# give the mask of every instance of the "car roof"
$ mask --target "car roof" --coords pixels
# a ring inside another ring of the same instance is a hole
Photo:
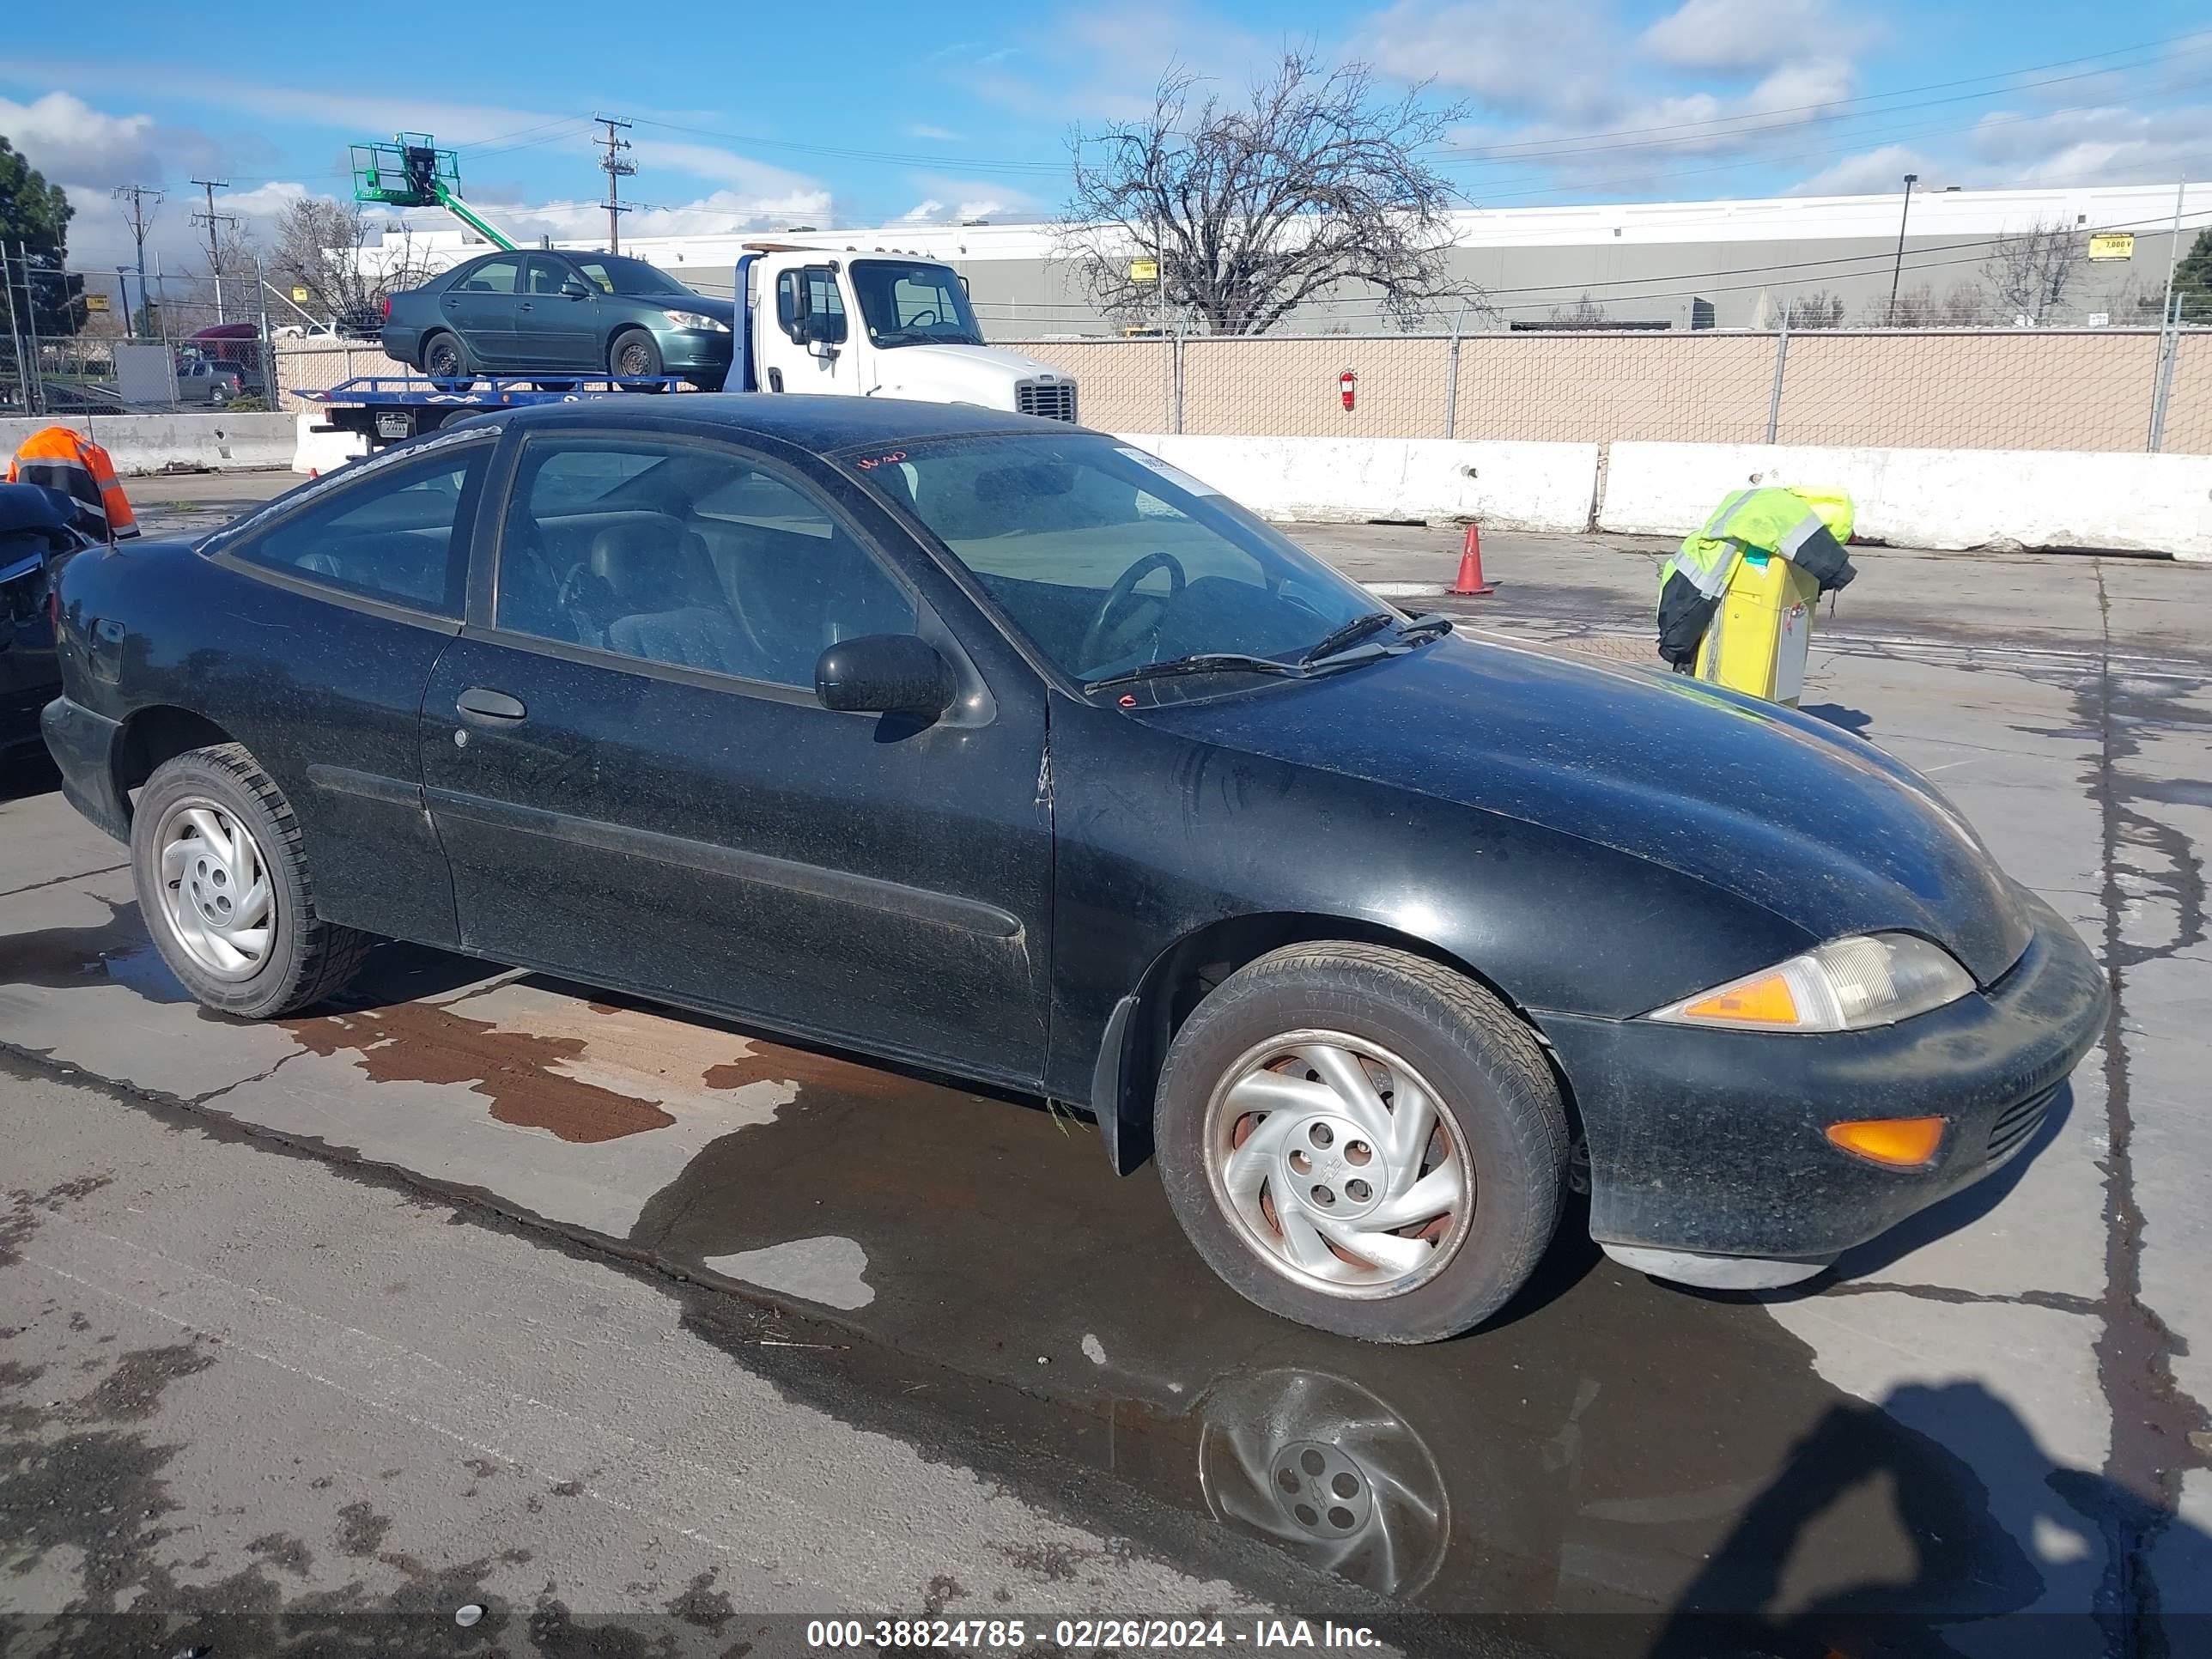
[[[635,425],[643,431],[675,419],[720,427],[733,434],[779,441],[818,453],[961,435],[1091,433],[1064,422],[969,405],[848,396],[760,393],[682,393],[661,398],[604,398],[504,411],[507,422],[518,429],[580,426]]]

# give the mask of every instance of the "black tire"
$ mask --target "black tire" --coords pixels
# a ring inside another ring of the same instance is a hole
[[[424,374],[441,384],[465,385],[474,376],[475,366],[467,347],[456,333],[439,329],[426,336],[421,346],[420,366]]]
[[[226,744],[185,752],[156,768],[140,794],[132,818],[131,859],[135,884],[146,926],[165,962],[200,1002],[220,1012],[246,1018],[275,1018],[335,995],[354,976],[374,939],[367,934],[324,921],[315,914],[313,882],[298,823],[285,797],[243,744]],[[206,970],[180,940],[167,916],[157,835],[169,810],[191,797],[209,800],[238,821],[254,837],[275,895],[276,915],[264,961],[250,979],[226,980]]]
[[[1361,1340],[1404,1344],[1437,1340],[1472,1328],[1503,1308],[1534,1273],[1559,1224],[1570,1148],[1565,1112],[1553,1077],[1534,1036],[1499,1000],[1462,974],[1402,951],[1350,941],[1326,941],[1285,947],[1247,964],[1207,994],[1176,1034],[1159,1080],[1154,1129],[1162,1179],[1171,1207],[1196,1250],[1225,1282],[1258,1306],[1300,1323]],[[1308,1287],[1273,1266],[1218,1200],[1206,1169],[1206,1116],[1213,1091],[1240,1058],[1282,1034],[1306,1030],[1334,1030],[1393,1051],[1430,1083],[1445,1133],[1459,1137],[1473,1166],[1475,1198],[1465,1235],[1448,1262],[1404,1292],[1362,1299]]]
[[[663,358],[657,343],[647,331],[632,327],[618,333],[611,343],[608,361],[610,375],[626,380],[659,377],[664,372]]]

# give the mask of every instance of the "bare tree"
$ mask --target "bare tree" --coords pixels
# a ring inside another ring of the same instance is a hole
[[[1548,318],[1552,322],[1595,329],[1601,327],[1610,320],[1610,315],[1605,305],[1595,301],[1586,290],[1572,306],[1559,305],[1551,307]]]
[[[1466,114],[1464,106],[1426,107],[1423,86],[1393,101],[1377,101],[1370,69],[1358,62],[1324,70],[1310,54],[1287,52],[1269,78],[1251,87],[1249,107],[1232,107],[1198,91],[1198,76],[1175,68],[1163,76],[1148,116],[1073,138],[1073,191],[1060,228],[1060,256],[1073,262],[1101,307],[1127,321],[1189,313],[1215,334],[1261,334],[1300,304],[1346,283],[1373,289],[1379,307],[1405,327],[1425,316],[1432,301],[1474,293],[1446,280],[1452,188],[1419,156]]]
[[[1978,284],[1965,282],[1955,283],[1939,299],[1930,283],[1899,293],[1893,306],[1885,298],[1872,295],[1861,308],[1860,321],[1864,326],[1907,328],[1950,328],[1975,326],[1988,322],[1990,307],[1987,294]]]
[[[1824,289],[1790,300],[1787,308],[1787,325],[1793,331],[1810,330],[1831,330],[1842,327],[1844,318],[1845,306],[1843,298]]]
[[[1984,262],[1983,271],[2008,318],[2023,318],[2039,325],[2061,309],[2069,287],[2087,257],[2087,236],[2071,227],[2039,223],[2030,230],[1998,239]]]
[[[335,323],[374,313],[386,295],[418,285],[435,273],[439,264],[417,246],[404,222],[378,240],[386,227],[371,222],[356,204],[308,196],[289,204],[276,222],[276,246],[270,262],[273,280],[307,290],[304,307]]]

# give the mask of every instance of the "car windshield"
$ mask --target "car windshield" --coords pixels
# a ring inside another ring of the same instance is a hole
[[[1194,693],[1289,669],[1358,618],[1376,617],[1370,628],[1385,639],[1404,627],[1404,619],[1214,489],[1146,453],[1104,435],[1073,432],[1061,435],[1006,435],[922,441],[855,464],[867,484],[917,517],[971,573],[1034,647],[1070,678],[1085,684],[1220,653],[1247,661],[1216,665],[1183,683]]]
[[[872,260],[854,260],[849,268],[871,343],[887,349],[921,343],[982,343],[981,334],[966,293],[957,275],[946,266],[928,262]]]
[[[665,273],[641,261],[618,256],[596,255],[573,261],[589,283],[609,294],[647,296],[689,295],[691,291]]]

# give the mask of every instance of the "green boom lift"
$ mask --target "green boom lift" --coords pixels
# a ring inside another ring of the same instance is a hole
[[[350,146],[355,200],[400,207],[441,206],[501,250],[514,251],[517,245],[467,205],[461,197],[455,151],[435,148],[430,135],[401,132],[389,143],[357,143]]]

